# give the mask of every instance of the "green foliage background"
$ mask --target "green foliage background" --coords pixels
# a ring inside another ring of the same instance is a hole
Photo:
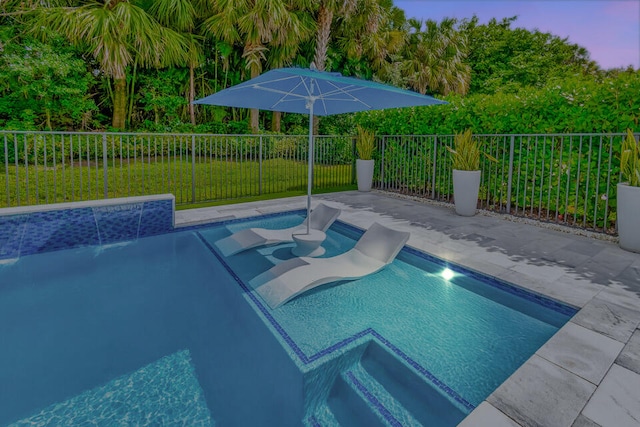
[[[514,93],[478,94],[466,96],[452,95],[445,98],[450,105],[366,112],[355,115],[353,119],[355,123],[374,130],[379,135],[416,135],[451,134],[470,128],[476,134],[532,134],[555,133],[618,133],[630,128],[636,132],[640,131],[640,71],[625,71],[613,76],[597,79],[577,77],[553,80],[542,88],[528,87]]]
[[[374,130],[378,134],[450,134],[470,128],[476,133],[623,132],[628,128],[638,131],[640,71],[632,68],[603,70],[590,58],[587,49],[552,34],[518,28],[515,17],[480,24],[476,16],[454,23],[460,45],[448,47],[458,49],[471,71],[468,94],[458,95],[430,87],[427,93],[447,100],[451,104],[434,108],[393,110],[325,118],[320,121],[319,134],[354,135],[358,124]],[[27,14],[3,14],[3,4],[0,9],[0,128],[32,130],[109,130],[113,106],[113,81],[106,76],[92,55],[52,33],[36,40]],[[195,123],[189,121],[189,66],[181,66],[142,68],[135,65],[127,67],[127,130],[145,132],[248,133],[248,110],[197,105]],[[402,65],[416,57],[419,46],[409,42],[425,31],[426,24],[407,17],[389,1],[380,1],[393,17],[380,28],[376,40],[388,54],[372,59],[349,43],[342,17],[334,26],[336,37],[329,42],[328,69],[352,76],[377,80],[405,88],[410,87],[410,79]],[[231,44],[206,34],[198,35],[203,57],[194,71],[195,95],[197,99],[250,78],[242,43]],[[286,65],[308,66],[314,57],[314,42],[310,39],[299,40],[298,55],[290,63],[276,65],[266,61],[263,68]],[[281,132],[287,134],[306,134],[307,118],[296,114],[283,114]],[[271,129],[273,112],[260,112],[260,128]],[[390,49],[405,37],[403,49]],[[311,20],[316,18],[314,10],[304,10]],[[266,45],[266,57],[278,50]]]

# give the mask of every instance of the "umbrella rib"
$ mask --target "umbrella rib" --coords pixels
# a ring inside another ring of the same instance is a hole
[[[328,96],[332,96],[338,94],[342,94],[347,95],[348,99],[332,98],[329,100],[333,100],[344,101],[349,100],[360,103],[369,109],[371,109],[371,106],[351,94],[364,88],[353,85],[345,88],[341,88],[337,86],[331,82],[326,82],[335,88],[335,90],[327,92],[320,98],[323,103],[324,108],[326,109],[325,99],[329,99]]]
[[[296,101],[300,99],[304,99],[307,100],[311,97],[309,89],[305,83],[306,83],[304,79],[300,78],[300,82],[293,87],[288,91],[280,90],[262,86],[260,84],[256,84],[253,86],[254,88],[268,92],[282,94],[283,96],[272,105],[274,109],[277,105],[286,101]],[[294,93],[294,91],[300,87],[302,84],[307,91],[308,95]],[[296,98],[294,99],[286,99],[289,97]],[[280,79],[279,81],[286,80],[284,79]],[[289,81],[289,78],[285,79]]]
[[[276,93],[281,94],[283,95],[283,99],[287,96],[297,97],[298,98],[307,99],[308,97],[309,96],[295,94],[293,93],[281,90],[269,88],[257,85],[255,85],[254,88],[268,92]],[[281,102],[279,101],[275,103]]]
[[[342,89],[332,82],[325,82],[334,88],[332,90],[314,96],[311,92],[308,82],[315,78],[311,77],[306,78],[301,76],[288,76],[268,81],[269,84],[277,83],[294,79],[299,79],[299,82],[288,91],[273,88],[261,85],[264,83],[257,83],[252,85],[253,88],[264,91],[282,95],[283,96],[271,105],[274,109],[280,104],[301,100],[310,100],[314,98],[322,101],[322,109],[328,112],[328,107],[325,101],[351,101],[359,103],[366,107],[367,109],[371,109],[371,106],[352,94],[354,92],[360,91],[366,88],[355,85],[350,85]],[[293,92],[302,86],[306,89],[307,94],[298,94]],[[334,97],[334,96],[344,95],[344,97]],[[231,91],[235,88],[229,88]]]
[[[240,90],[249,86],[253,86],[254,88],[257,84],[261,84],[259,83],[253,83],[249,81],[230,87],[224,90]],[[267,81],[266,83],[270,83],[270,84],[289,80],[298,78],[298,76],[286,76],[288,77],[284,77]]]

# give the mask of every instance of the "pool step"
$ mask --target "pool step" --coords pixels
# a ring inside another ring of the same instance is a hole
[[[367,406],[370,411],[374,412],[380,423],[379,425],[399,427],[400,426],[417,426],[421,425],[403,405],[379,382],[368,372],[364,368],[361,364],[356,364],[349,370],[341,374],[342,379],[359,397]]]
[[[410,414],[416,424],[406,424],[401,421],[401,425],[457,425],[469,413],[472,408],[466,408],[461,403],[457,402],[434,384],[409,366],[377,342],[372,342],[367,348],[362,356],[360,363],[361,368],[394,399],[397,404]]]
[[[340,424],[329,407],[325,403],[316,410],[313,416],[308,418],[304,423],[305,427],[327,427],[340,426]]]
[[[368,391],[365,391],[353,374],[354,366],[350,370],[343,372],[336,378],[327,400],[327,405],[337,421],[339,426],[368,427],[380,427],[390,425],[383,421],[384,419],[378,413],[367,397]],[[322,427],[328,427],[326,424]]]
[[[304,423],[306,427],[361,426],[453,426],[459,424],[474,407],[423,368],[413,362],[402,354],[397,354],[392,346],[384,345],[373,339],[359,349],[357,356],[335,370],[333,379],[325,386],[328,393],[320,400]]]

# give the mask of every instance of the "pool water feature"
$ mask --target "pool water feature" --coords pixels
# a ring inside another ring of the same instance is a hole
[[[214,241],[240,229],[254,226],[287,227],[303,219],[296,213],[187,229],[106,248],[90,247],[24,257],[0,268],[0,341],[7,344],[0,354],[0,395],[10,397],[0,404],[0,425],[15,423],[67,403],[64,412],[78,417],[83,410],[78,398],[133,379],[143,367],[162,366],[178,384],[189,384],[189,405],[176,405],[175,418],[190,416],[201,425],[422,425],[455,426],[570,318],[574,309],[496,281],[478,277],[450,264],[455,276],[447,281],[441,275],[446,263],[406,247],[393,264],[377,274],[355,281],[320,287],[272,311],[246,284],[250,278],[291,256],[292,243],[257,249],[226,258],[215,251]],[[325,258],[350,250],[362,231],[338,222],[327,233]],[[142,397],[154,394],[137,390],[130,399],[146,409],[139,413],[164,415],[164,411],[142,404]],[[115,417],[124,416],[116,399],[113,403]]]

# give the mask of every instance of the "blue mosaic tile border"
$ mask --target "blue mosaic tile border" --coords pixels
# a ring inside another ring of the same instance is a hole
[[[402,427],[402,425],[384,405],[362,384],[355,376],[351,371],[347,371],[346,375],[351,383],[362,393],[373,407],[394,427]]]
[[[24,229],[26,226],[27,215],[14,215],[5,219],[0,217],[0,259],[10,259],[19,257],[20,247],[24,233]]]
[[[144,206],[140,218],[139,237],[144,237],[167,233],[174,230],[174,210],[173,199],[167,199],[165,200],[157,200],[144,202]]]
[[[101,244],[107,244],[129,240],[135,240],[138,236],[138,232],[140,225],[140,217],[143,210],[143,203],[131,203],[133,204],[99,207],[93,209],[93,213],[97,227]]]
[[[355,341],[368,335],[375,337],[378,341],[411,365],[421,375],[457,402],[461,404],[470,411],[476,408],[474,406],[455,391],[447,386],[428,370],[412,359],[380,334],[371,328],[363,330],[308,357],[271,314],[269,310],[232,269],[205,238],[200,233],[196,232],[196,234],[200,240],[220,262],[233,278],[291,349],[298,357],[303,364],[307,365],[319,359],[345,347]]]
[[[11,215],[0,215],[0,259],[11,259],[26,255],[85,246],[107,244],[171,232],[173,228],[174,206],[172,198],[158,200],[122,202],[114,205],[100,205],[93,207],[85,207],[36,211]]]
[[[78,209],[37,212],[28,214],[20,248],[20,256],[62,249],[84,245],[97,245],[100,241],[96,224],[91,207]]]

